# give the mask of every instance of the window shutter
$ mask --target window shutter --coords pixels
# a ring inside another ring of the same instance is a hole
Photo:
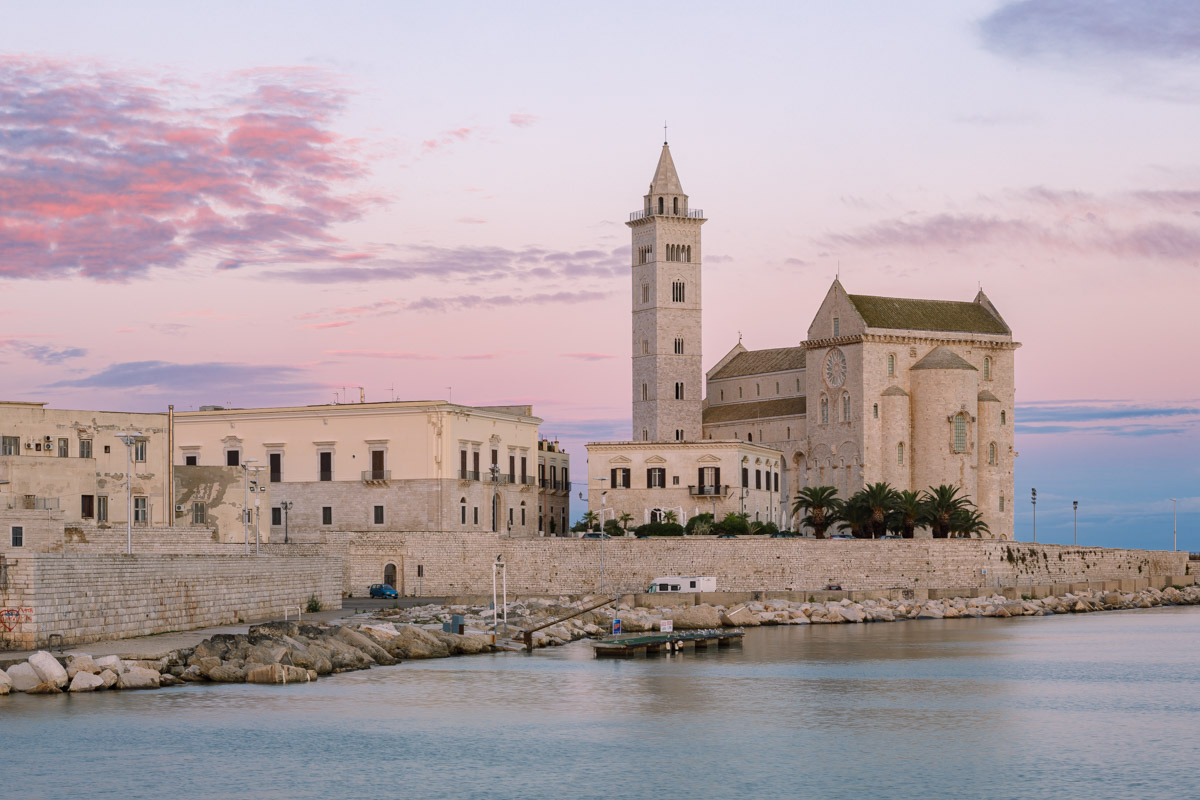
[[[653,468],[647,468],[646,473],[646,487],[651,489],[652,485],[652,478]]]
[[[615,488],[619,486],[618,481],[618,471],[616,468],[612,468],[610,478],[610,486]]]
[[[714,484],[719,487],[721,484],[720,466],[714,468]]]
[[[702,488],[705,484],[705,477],[704,468],[700,467],[698,470],[698,475],[697,486]]]

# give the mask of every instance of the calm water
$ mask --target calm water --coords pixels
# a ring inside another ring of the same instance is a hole
[[[28,798],[90,797],[427,798],[685,798],[710,797],[787,798],[1103,798],[1196,796],[1200,773],[1196,760],[1200,703],[1200,607],[1012,620],[958,620],[751,630],[741,648],[630,660],[594,660],[585,644],[545,651],[408,663],[329,678],[304,687],[196,686],[150,692],[0,698],[0,796]]]

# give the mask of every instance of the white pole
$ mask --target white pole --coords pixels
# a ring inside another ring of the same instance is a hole
[[[502,562],[501,566],[502,574],[503,596],[502,594],[503,608],[504,629],[506,636],[508,631],[507,624],[507,599],[506,576],[506,564]]]
[[[498,610],[496,604],[497,595],[496,588],[496,562],[493,562],[493,633],[498,634]]]
[[[1177,551],[1177,500],[1173,498],[1168,499],[1173,503],[1173,551]]]
[[[132,438],[127,435],[125,441],[127,448],[127,554],[131,555],[132,531],[132,501],[131,486],[132,452]]]
[[[249,553],[248,546],[248,527],[249,523],[248,508],[249,471],[244,461],[242,467],[245,475],[244,486],[244,504],[242,513],[244,525],[244,538],[245,546],[244,553],[247,557]]]

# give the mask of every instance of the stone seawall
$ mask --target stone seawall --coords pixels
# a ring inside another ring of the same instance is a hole
[[[588,593],[599,590],[602,549],[606,586],[626,592],[644,591],[652,579],[662,576],[715,576],[720,591],[804,591],[825,589],[830,583],[852,590],[1043,585],[1190,575],[1187,553],[1031,544],[994,540],[929,540],[845,541],[794,539],[750,539],[720,540],[706,537],[592,540],[570,539],[511,539],[488,533],[350,534],[343,590],[360,597],[371,583],[381,582],[388,563],[396,566],[398,590],[407,595],[440,596],[491,593],[492,564],[500,554],[507,565],[508,591],[520,594]]]
[[[29,649],[52,646],[72,646],[104,638],[123,638],[282,616],[287,608],[304,607],[313,594],[327,608],[341,607],[341,558],[326,555],[302,557],[273,556],[155,555],[73,555],[35,554],[7,562],[5,582],[0,591],[0,649]]]

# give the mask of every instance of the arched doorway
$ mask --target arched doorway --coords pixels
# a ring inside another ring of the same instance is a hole
[[[395,588],[396,586],[396,578],[397,572],[395,563],[389,563],[385,566],[384,573],[383,582]]]

